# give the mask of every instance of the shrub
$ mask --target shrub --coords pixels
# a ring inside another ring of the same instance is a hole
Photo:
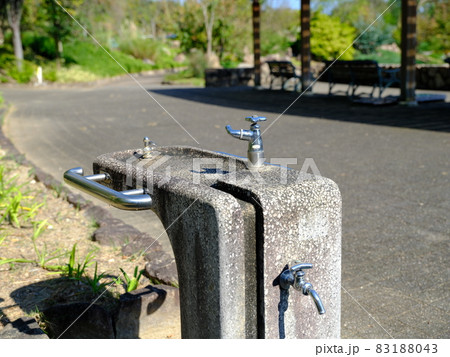
[[[175,52],[170,48],[163,43],[163,42],[151,39],[136,38],[132,39],[129,39],[119,42],[119,49],[124,53],[132,56],[139,59],[146,60],[150,60],[154,63],[157,68],[171,68],[176,65],[173,59],[175,56]]]
[[[0,66],[3,70],[5,75],[12,78],[20,83],[27,83],[31,81],[35,74],[36,66],[32,63],[26,60],[22,60],[22,71],[19,71],[17,67],[17,63],[16,59],[14,55],[5,53],[0,56]]]
[[[101,48],[95,44],[89,42],[75,41],[70,43],[65,44],[64,55],[64,59],[66,64],[72,63],[80,65],[83,69],[96,75],[104,77],[124,74],[122,67],[129,73],[152,69],[152,66],[119,51],[112,51],[107,48],[105,48],[111,55],[115,59],[113,59]],[[121,66],[119,66],[116,62],[117,61]]]
[[[354,45],[355,49],[359,51],[364,54],[373,53],[377,50],[377,48],[383,44],[388,44],[393,42],[392,32],[393,33],[395,29],[391,26],[383,25],[385,26],[378,26],[374,25],[369,28],[358,40]]]
[[[48,59],[56,59],[56,53],[54,41],[53,39],[47,36],[36,35],[35,33],[28,31],[22,32],[22,42],[24,49],[31,49],[34,55],[38,55],[44,57]]]
[[[350,44],[354,41],[356,29],[349,25],[343,23],[337,18],[316,11],[311,18],[310,30],[311,34],[310,44],[311,46],[311,53],[314,59],[321,60],[331,60],[336,58],[344,52]],[[352,60],[355,50],[352,46],[339,58],[343,60]],[[291,45],[294,56],[298,56],[300,49],[300,41],[299,39]]]
[[[203,87],[205,83],[204,78],[200,77],[194,77],[193,74],[192,70],[189,69],[174,73],[169,73],[164,76],[164,80],[165,82],[182,84],[186,84],[195,86],[199,86]]]
[[[91,72],[85,70],[78,65],[70,65],[72,66],[62,68],[59,70],[54,72],[55,76],[57,81],[62,83],[79,82],[87,82],[96,80],[101,77]],[[54,73],[50,72],[50,76]]]
[[[344,52],[347,48],[355,39],[355,28],[342,22],[337,18],[316,11],[311,18],[311,53],[316,59],[325,60],[330,60],[336,58]],[[353,57],[354,49],[351,47],[339,58],[343,60],[351,60]]]
[[[44,65],[43,68],[42,75],[43,73],[43,79],[46,81],[52,82],[56,82],[58,78],[58,73],[56,67],[56,65],[52,64],[46,64],[48,65]]]
[[[119,42],[119,49],[123,52],[127,54],[131,55],[136,58],[143,59],[149,59],[155,61],[160,51],[160,44],[154,40],[148,39],[143,39],[136,38],[132,39],[129,39]]]
[[[263,33],[262,36],[263,40],[261,42],[261,53],[263,56],[275,53],[284,53],[290,47],[291,43],[285,33],[267,31],[267,33]]]
[[[205,54],[202,51],[198,50],[192,50],[190,54],[186,57],[188,57],[189,69],[192,73],[192,77],[200,78],[204,78],[204,75],[206,67],[207,67],[206,58]]]

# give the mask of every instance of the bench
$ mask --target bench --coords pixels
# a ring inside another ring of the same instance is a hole
[[[301,76],[297,75],[295,66],[289,61],[267,61],[270,71],[270,89],[272,89],[272,86],[275,79],[279,78],[281,79],[282,89],[285,89],[285,85],[287,81],[293,78],[300,80]],[[297,90],[298,82],[295,87],[295,90]]]
[[[373,86],[371,94],[370,92],[370,97],[373,97],[376,88],[380,89],[378,90],[380,99],[385,89],[396,83],[401,83],[397,75],[401,69],[384,69],[378,65],[377,61],[369,60],[358,60],[350,61],[338,60],[336,61],[325,61],[325,67],[322,73],[326,72],[329,84],[329,93],[331,96],[334,85],[338,83],[348,84],[346,95],[354,97],[356,91],[360,85]]]

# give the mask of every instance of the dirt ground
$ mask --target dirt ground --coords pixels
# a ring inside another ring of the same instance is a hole
[[[93,295],[92,288],[84,282],[67,278],[60,274],[44,269],[35,263],[1,263],[6,259],[37,259],[31,238],[33,234],[33,221],[47,220],[45,230],[36,240],[37,249],[41,252],[47,250],[47,256],[52,256],[55,251],[62,256],[47,263],[51,265],[66,265],[69,261],[69,254],[75,243],[77,248],[76,261],[82,262],[89,252],[95,252],[95,258],[87,270],[89,276],[93,277],[96,261],[98,274],[105,272],[106,276],[101,282],[111,282],[114,277],[121,276],[120,267],[132,277],[136,265],[142,270],[145,264],[143,256],[124,257],[120,247],[110,247],[102,246],[91,240],[92,234],[96,228],[96,223],[85,216],[83,212],[70,204],[64,199],[59,197],[58,190],[50,190],[34,179],[32,168],[4,158],[5,153],[0,147],[0,164],[4,166],[9,178],[16,175],[17,183],[24,184],[21,190],[27,197],[23,204],[43,203],[35,217],[31,220],[22,224],[19,229],[5,220],[0,225],[0,330],[9,322],[23,316],[39,316],[39,312],[52,304],[79,301],[91,302],[98,297],[99,293]],[[107,309],[115,309],[118,295],[125,292],[124,285],[109,284],[107,290],[97,302]],[[150,281],[142,276],[139,287],[147,285]]]

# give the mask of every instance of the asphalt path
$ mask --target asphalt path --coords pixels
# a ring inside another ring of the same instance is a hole
[[[33,163],[61,181],[64,170],[81,165],[89,174],[94,158],[104,153],[142,147],[142,139],[146,135],[160,145],[188,145],[245,156],[246,144],[227,135],[223,127],[228,124],[237,129],[249,127],[244,117],[253,114],[265,115],[269,120],[262,124],[266,158],[292,158],[298,161],[290,167],[300,169],[306,158],[312,158],[321,174],[338,183],[343,199],[342,338],[449,338],[449,264],[448,251],[450,231],[449,221],[450,201],[449,167],[450,139],[449,102],[424,104],[414,108],[398,106],[354,106],[345,97],[305,96],[297,100],[283,116],[279,115],[298,97],[295,93],[240,88],[210,89],[164,86],[159,76],[137,78],[146,91],[129,79],[93,86],[55,87],[1,87],[0,91],[12,106],[6,120],[5,131],[16,146]],[[148,212],[124,212],[110,208],[112,214],[158,238],[168,252],[171,248],[162,226],[153,214]],[[316,91],[326,93],[326,88],[319,84]]]

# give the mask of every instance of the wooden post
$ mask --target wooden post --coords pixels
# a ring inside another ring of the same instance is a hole
[[[402,0],[401,21],[402,21],[401,34],[401,101],[406,104],[416,104],[415,90],[416,88],[416,67],[415,63],[416,49],[416,26],[417,4],[417,0]]]
[[[255,86],[261,86],[261,62],[260,57],[261,53],[260,48],[260,5],[259,0],[253,0],[252,5],[253,32],[253,42],[254,64],[254,70],[255,76],[254,80]]]
[[[305,91],[309,86],[311,82],[311,73],[310,62],[311,58],[310,43],[310,0],[301,0],[301,14],[300,12],[301,20],[301,51],[300,49],[301,57],[301,69],[302,75],[301,77],[302,91]],[[309,92],[311,89],[309,87]]]

